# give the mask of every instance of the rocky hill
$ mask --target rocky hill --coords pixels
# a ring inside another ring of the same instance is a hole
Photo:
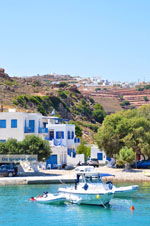
[[[10,77],[7,75],[5,76],[0,76],[0,94],[1,110],[6,111],[10,108],[15,108],[19,111],[32,112],[39,112],[45,115],[50,115],[55,109],[55,114],[59,116],[67,119],[72,120],[72,123],[76,122],[77,123],[79,122],[78,126],[83,129],[83,138],[89,142],[93,142],[93,137],[105,115],[105,113],[101,107],[97,106],[94,100],[90,97],[86,97],[85,95],[81,94],[77,87],[70,82],[70,84],[62,77],[61,81],[57,85],[57,82],[53,83],[55,79],[50,76],[43,77],[37,76],[24,78],[18,77]],[[97,111],[101,111],[101,118],[97,118]]]

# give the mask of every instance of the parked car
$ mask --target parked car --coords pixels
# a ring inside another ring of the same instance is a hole
[[[138,168],[141,169],[139,168],[144,169],[150,169],[150,160],[141,160],[143,161],[138,161],[138,162],[133,164],[132,167],[134,168]]]
[[[17,166],[13,165],[8,165],[4,164],[6,165],[1,165],[0,168],[0,176],[5,177],[9,176],[8,177],[16,176],[18,171]]]
[[[94,158],[89,158],[91,159],[87,160],[87,165],[94,166],[95,167],[99,167],[99,163],[98,159]]]
[[[111,158],[109,162],[108,160],[107,167],[112,168],[116,168],[116,160],[113,158]]]

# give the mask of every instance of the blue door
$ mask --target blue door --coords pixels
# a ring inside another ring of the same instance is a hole
[[[35,120],[29,120],[29,124],[30,132],[33,133],[35,132]]]
[[[52,155],[47,159],[46,164],[46,168],[56,169],[57,167],[57,155]]]
[[[103,160],[103,153],[97,153],[97,156],[98,160]]]
[[[54,138],[54,131],[50,131],[49,134],[50,141],[51,140],[55,139]]]

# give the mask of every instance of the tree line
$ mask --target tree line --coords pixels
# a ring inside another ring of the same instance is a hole
[[[12,138],[7,140],[6,142],[2,143],[0,143],[0,154],[21,154],[25,154],[30,155],[34,154],[38,155],[38,160],[40,161],[45,159],[49,157],[51,152],[51,149],[48,141],[44,140],[41,138],[37,136],[33,135],[27,135],[23,141],[17,141],[17,140]]]

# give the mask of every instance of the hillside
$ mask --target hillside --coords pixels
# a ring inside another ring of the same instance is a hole
[[[5,73],[4,69],[0,69],[0,98],[1,110],[6,111],[10,108],[15,108],[19,111],[32,112],[39,112],[45,115],[50,115],[53,110],[55,110],[55,114],[61,117],[71,120],[73,122],[77,121],[79,126],[83,129],[83,138],[89,142],[93,142],[93,135],[97,130],[101,123],[105,115],[105,113],[109,114],[125,109],[136,108],[142,105],[150,103],[150,89],[149,85],[133,88],[109,87],[87,87],[81,86],[79,82],[69,75],[63,75],[49,74],[41,76],[23,77],[11,77]],[[99,103],[100,105],[95,104]]]
[[[51,84],[51,77],[49,82],[41,79],[37,76],[38,77],[23,78],[4,76],[0,76],[0,94],[1,110],[6,111],[10,108],[15,108],[19,111],[32,112],[39,112],[45,115],[50,115],[53,110],[55,110],[55,114],[61,117],[74,121],[81,122],[79,126],[83,131],[83,138],[89,142],[93,142],[93,136],[96,131],[100,125],[99,121],[100,122],[95,113],[97,113],[97,109],[95,106],[95,102],[92,98],[84,96],[80,92],[75,85],[69,85],[62,80],[59,85],[55,84]],[[102,112],[104,111],[101,109],[99,110]],[[104,115],[101,116],[104,118]]]
[[[109,114],[109,113],[113,113],[119,111],[123,109],[126,109],[137,108],[143,105],[150,104],[150,86],[149,84],[145,85],[143,83],[143,85],[135,87],[136,88],[131,88],[111,87],[100,87],[102,86],[96,87],[90,87],[86,88],[84,87],[80,87],[80,92],[84,95],[92,97],[95,101],[101,104],[106,112]]]

